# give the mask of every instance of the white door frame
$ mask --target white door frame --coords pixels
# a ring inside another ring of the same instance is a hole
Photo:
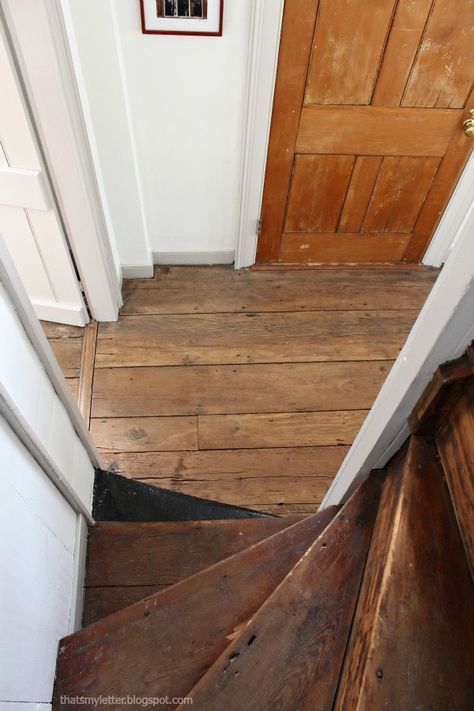
[[[235,269],[251,266],[255,263],[261,206],[262,200],[276,76],[284,4],[284,0],[252,0],[253,9],[250,30],[246,98],[240,181],[239,202],[236,239]]]
[[[36,129],[67,236],[78,270],[92,316],[99,321],[113,321],[117,319],[121,300],[121,271],[110,240],[77,86],[59,0],[3,0],[1,12],[10,37]]]
[[[255,263],[271,121],[284,7],[285,0],[254,0],[249,42],[249,60],[247,76],[246,101],[240,182],[240,187],[236,242],[235,269],[249,267]],[[443,264],[453,244],[453,238],[472,199],[474,182],[474,161],[470,161],[463,173],[451,199],[422,260],[422,264],[438,267]]]

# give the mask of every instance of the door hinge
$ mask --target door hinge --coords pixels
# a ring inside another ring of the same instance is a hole
[[[262,225],[263,221],[261,217],[257,220],[256,231],[257,235],[260,235],[262,230]]]

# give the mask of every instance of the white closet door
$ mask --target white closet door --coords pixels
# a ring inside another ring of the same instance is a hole
[[[89,320],[57,210],[53,200],[47,176],[41,159],[36,137],[32,128],[15,67],[3,30],[0,26],[0,235],[4,240],[39,318],[74,325],[85,325]]]

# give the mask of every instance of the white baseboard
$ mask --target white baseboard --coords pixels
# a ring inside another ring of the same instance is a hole
[[[70,617],[69,622],[69,633],[71,634],[81,628],[84,604],[84,594],[88,529],[87,524],[84,517],[78,513],[76,525],[76,533],[74,551],[73,589],[72,593]]]
[[[74,308],[52,303],[46,303],[32,300],[32,305],[39,320],[50,321],[65,324],[79,326],[85,326],[90,320],[85,307]]]
[[[148,265],[122,265],[121,270],[123,279],[151,278],[154,276],[154,264]]]
[[[177,252],[153,252],[153,258],[154,264],[161,265],[196,265],[194,266],[204,265],[233,264],[235,257],[235,250],[225,250],[221,251]]]

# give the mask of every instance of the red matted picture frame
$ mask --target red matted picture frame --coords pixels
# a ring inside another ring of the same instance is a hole
[[[224,0],[140,0],[142,34],[204,36],[222,36],[223,30],[223,22]]]

